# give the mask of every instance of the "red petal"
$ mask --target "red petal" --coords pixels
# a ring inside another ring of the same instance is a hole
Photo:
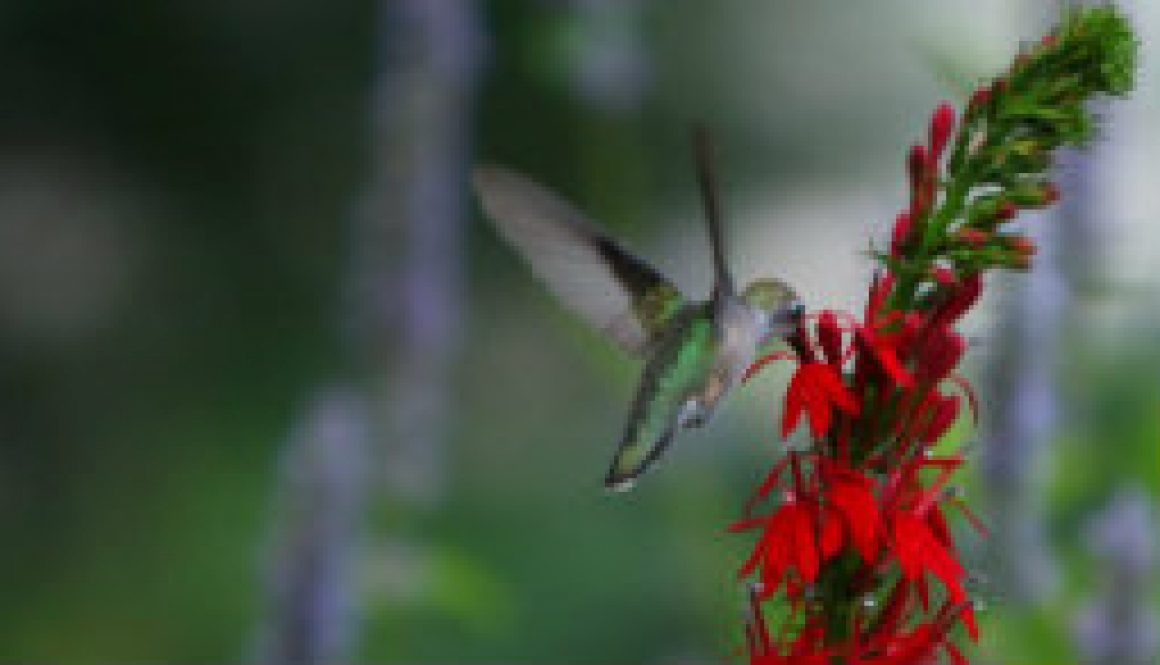
[[[929,598],[929,588],[927,583],[925,577],[920,575],[915,581],[915,588],[924,612],[929,610],[930,599]]]
[[[891,255],[896,258],[901,256],[912,234],[913,227],[911,214],[904,212],[898,215],[892,232],[891,247]]]
[[[836,367],[840,367],[842,360],[842,332],[836,314],[831,310],[823,310],[819,316],[817,326],[817,336],[824,353],[830,364]]]
[[[858,401],[854,395],[845,385],[838,371],[832,367],[825,367],[823,371],[819,371],[817,377],[819,385],[828,398],[835,406],[853,416],[857,416],[860,411]]]
[[[754,573],[766,553],[766,548],[759,544],[754,550],[738,570],[738,578],[744,578],[748,577]]]
[[[959,290],[938,310],[935,318],[940,325],[948,325],[956,321],[975,305],[982,293],[982,283],[981,274],[976,273],[962,280]]]
[[[913,384],[913,378],[902,366],[891,343],[867,327],[863,326],[856,329],[856,336],[859,342],[859,349],[862,353],[862,359],[874,362],[891,380],[896,385],[905,389]]]
[[[947,377],[960,361],[966,349],[966,341],[961,335],[954,331],[947,325],[940,325],[929,332],[917,361],[916,374],[921,381],[932,383],[936,383]]]
[[[845,386],[837,369],[830,365],[816,362],[803,364],[795,374],[787,390],[786,405],[783,415],[782,436],[787,437],[794,431],[799,423],[803,411],[807,411],[809,415],[811,432],[815,439],[823,438],[829,431],[833,421],[832,408],[836,407],[852,415],[857,415],[859,411],[857,399]]]
[[[948,377],[950,381],[959,387],[967,397],[969,406],[972,416],[973,423],[977,425],[979,421],[979,406],[976,394],[968,381],[964,378],[958,375],[953,375]]]
[[[978,642],[979,636],[979,629],[972,605],[969,602],[964,604],[964,607],[960,615],[960,619],[967,630],[970,637],[974,642]]]
[[[830,405],[818,396],[811,402],[810,409],[810,428],[812,436],[815,440],[819,440],[823,438],[828,434],[832,420],[832,414]]]
[[[821,556],[823,561],[827,560],[841,552],[845,543],[844,534],[840,515],[832,508],[828,508],[822,513],[821,536]]]
[[[818,372],[811,372],[811,378],[816,379],[809,384],[806,394],[807,405],[809,416],[811,433],[814,439],[821,439],[828,433],[832,418],[831,405],[824,390],[824,382],[818,380]],[[828,367],[820,364],[815,367]]]
[[[794,374],[787,389],[782,424],[782,438],[787,438],[795,430],[806,407],[803,376],[804,365]]]
[[[727,530],[732,533],[738,533],[754,529],[764,525],[770,521],[770,517],[760,517],[747,519],[736,522],[727,527]]]
[[[903,577],[895,586],[885,604],[879,619],[878,634],[885,634],[893,633],[902,621],[907,608],[910,603],[910,595],[911,583]]]
[[[772,363],[778,360],[789,359],[796,359],[792,353],[785,351],[778,351],[773,353],[763,356],[750,365],[743,376],[742,381],[745,382],[749,380],[767,366]]]
[[[869,479],[854,472],[847,472],[834,479],[827,497],[831,504],[841,512],[851,534],[851,538],[865,563],[872,564],[876,558],[881,527],[881,518]]]
[[[971,524],[974,529],[983,537],[988,537],[990,532],[988,528],[972,510],[962,501],[957,499],[949,502],[952,505],[956,506],[963,514]]]
[[[962,566],[938,540],[923,520],[908,511],[894,514],[893,527],[894,545],[893,550],[904,576],[918,584],[921,593],[924,584],[923,573],[928,571],[940,579],[953,600],[957,601],[965,598],[965,592],[962,587],[961,581],[966,572]]]
[[[769,495],[777,486],[784,471],[786,466],[790,460],[790,456],[785,456],[772,468],[754,494],[744,506],[743,514],[750,515],[757,504],[766,499]]]
[[[792,504],[792,519],[787,517],[789,537],[792,541],[794,561],[801,576],[806,583],[813,583],[817,578],[819,572],[818,549],[815,537],[814,521],[807,507],[801,503]]]
[[[931,530],[931,533],[943,544],[944,544],[949,552],[955,553],[955,549],[953,537],[940,507],[936,503],[928,512],[926,516],[928,526]]]
[[[959,410],[959,399],[954,396],[941,396],[936,396],[933,408],[933,415],[928,425],[920,438],[923,442],[933,443],[939,440],[950,428],[957,419]]]

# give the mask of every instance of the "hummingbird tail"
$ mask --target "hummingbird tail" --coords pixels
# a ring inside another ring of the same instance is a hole
[[[672,441],[674,434],[674,429],[670,427],[654,441],[650,442],[629,440],[624,442],[619,449],[604,480],[605,488],[612,492],[621,493],[631,490],[642,475],[661,457]]]

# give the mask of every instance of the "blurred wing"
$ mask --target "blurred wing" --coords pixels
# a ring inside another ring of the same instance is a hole
[[[621,248],[581,213],[559,197],[525,177],[502,167],[488,166],[475,169],[473,182],[486,214],[503,237],[516,248],[538,276],[566,305],[631,353],[642,354],[685,301],[677,288],[649,264]]]

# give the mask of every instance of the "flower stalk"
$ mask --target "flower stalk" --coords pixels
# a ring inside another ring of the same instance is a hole
[[[1007,71],[976,89],[960,112],[945,102],[932,113],[925,142],[911,147],[905,161],[910,201],[896,218],[887,250],[873,253],[881,268],[872,280],[862,318],[828,309],[807,314],[785,350],[762,358],[750,369],[749,378],[773,361],[790,360],[798,365],[786,391],[781,426],[783,439],[807,424],[809,446],[788,452],[773,467],[730,531],[757,533],[755,548],[739,572],[750,584],[750,617],[745,631],[751,664],[898,664],[927,662],[941,652],[957,664],[967,662],[959,637],[978,640],[978,626],[949,518],[956,516],[985,536],[986,529],[950,484],[965,462],[963,454],[937,445],[965,411],[979,417],[971,386],[955,372],[969,347],[956,325],[979,301],[987,272],[1031,269],[1036,245],[1013,224],[1020,212],[1048,207],[1061,198],[1048,173],[1057,148],[1085,145],[1096,126],[1084,103],[1099,95],[1124,96],[1131,90],[1136,66],[1136,40],[1126,19],[1112,6],[1070,9],[1050,35],[1019,53]],[[784,619],[770,623],[764,609],[776,601],[789,607]]]

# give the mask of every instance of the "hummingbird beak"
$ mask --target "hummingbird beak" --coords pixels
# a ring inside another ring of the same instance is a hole
[[[806,306],[800,301],[791,306],[789,313],[789,318],[791,323],[796,327],[802,323],[806,312]]]
[[[805,305],[799,301],[778,311],[774,314],[770,323],[770,333],[774,336],[783,338],[793,334],[800,326],[804,318],[806,310]]]

